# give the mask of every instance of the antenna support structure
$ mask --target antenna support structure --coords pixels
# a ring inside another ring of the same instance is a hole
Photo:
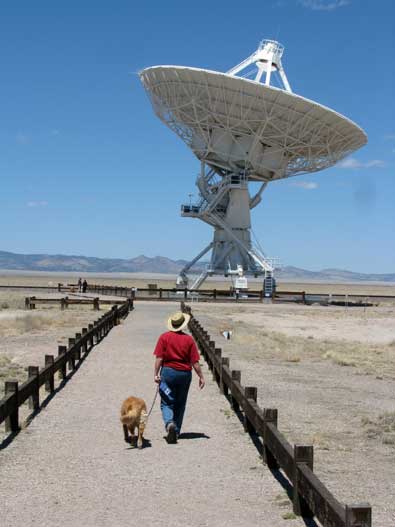
[[[250,211],[260,203],[262,194],[267,185],[267,181],[262,182],[257,193],[251,197],[249,193],[249,170],[236,167],[234,171],[212,165],[201,159],[201,170],[196,182],[199,193],[199,202],[193,205],[185,204],[181,206],[181,216],[197,218],[214,227],[213,241],[179,272],[176,283],[179,288],[199,289],[207,277],[215,275],[235,277],[236,288],[239,283],[242,289],[248,289],[247,276],[263,277],[265,296],[272,296],[275,288],[275,259],[267,257],[252,241]],[[278,42],[271,40],[263,40],[253,54],[226,73],[231,76],[238,76],[250,69],[255,81],[270,86],[271,76],[274,71],[278,72],[283,90],[293,93],[281,62],[284,47]],[[206,269],[191,283],[188,274],[189,270],[211,250],[211,260]],[[226,140],[237,144],[241,137],[229,128]]]

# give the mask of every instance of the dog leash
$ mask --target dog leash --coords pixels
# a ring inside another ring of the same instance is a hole
[[[148,414],[147,415],[147,419],[149,418],[151,414],[155,404],[159,391],[159,385],[158,383],[157,387],[153,401],[150,409]]]

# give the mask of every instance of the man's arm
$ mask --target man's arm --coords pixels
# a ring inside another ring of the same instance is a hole
[[[195,362],[192,366],[199,378],[199,388],[202,389],[205,385],[205,380],[199,362]]]
[[[160,375],[159,373],[162,365],[163,359],[160,357],[156,357],[154,367],[154,382],[156,383],[160,383]]]

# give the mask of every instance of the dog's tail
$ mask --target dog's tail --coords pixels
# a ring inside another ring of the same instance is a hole
[[[126,413],[121,415],[120,420],[122,424],[127,424],[132,420],[136,419],[137,415],[133,410],[130,410]]]
[[[126,414],[122,414],[120,418],[121,423],[123,424],[127,424],[131,421],[136,420],[138,416],[137,412],[130,409]],[[148,416],[147,412],[143,410],[140,415],[139,424],[145,426],[147,421]]]

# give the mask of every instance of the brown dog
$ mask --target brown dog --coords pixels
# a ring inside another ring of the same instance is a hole
[[[134,397],[128,397],[123,403],[121,409],[121,415],[120,419],[123,426],[124,436],[126,442],[133,445],[135,437],[135,428],[138,428],[138,435],[137,446],[140,450],[143,446],[143,435],[147,420],[146,404],[142,399]],[[130,441],[129,438],[128,431],[130,432],[131,436]]]

